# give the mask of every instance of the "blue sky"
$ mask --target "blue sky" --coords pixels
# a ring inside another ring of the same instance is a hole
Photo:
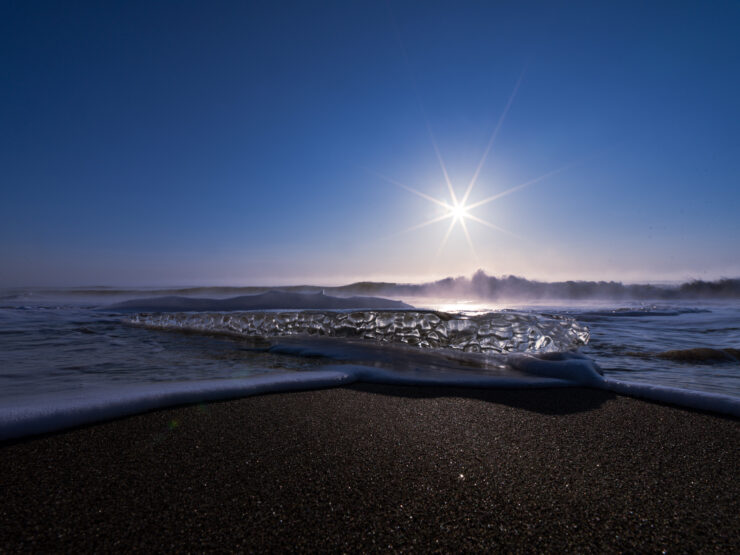
[[[483,270],[547,280],[569,279],[676,280],[740,275],[740,5],[736,2],[469,2],[4,2],[0,6],[0,261],[0,285],[110,285],[340,283],[361,279],[422,280]],[[378,173],[447,203],[450,197],[433,145],[435,140],[457,195],[462,197],[520,77],[520,83],[469,198],[471,204],[565,166],[565,170],[469,212],[509,233],[466,219],[473,250],[458,223],[442,245],[450,220],[403,232],[445,212],[443,208],[379,177]]]

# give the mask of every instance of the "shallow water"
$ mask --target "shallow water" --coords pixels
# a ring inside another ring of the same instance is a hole
[[[740,303],[591,303],[586,306],[551,305],[472,306],[463,304],[453,307],[417,299],[409,302],[438,312],[325,312],[317,329],[317,313],[285,312],[213,314],[138,315],[104,308],[120,298],[93,299],[59,295],[55,298],[6,297],[0,301],[0,409],[12,410],[94,400],[103,405],[120,392],[185,387],[196,390],[200,382],[226,387],[233,382],[296,373],[319,372],[350,366],[375,369],[374,380],[409,380],[443,376],[447,382],[482,377],[488,385],[562,386],[564,365],[545,358],[524,366],[520,357],[575,350],[596,363],[606,378],[740,398],[740,363],[734,350],[740,347]],[[427,341],[437,331],[445,335],[444,341]],[[298,325],[310,325],[320,331],[312,335]],[[266,319],[271,321],[270,333],[259,327]]]
[[[685,389],[721,393],[740,397],[740,361],[732,353],[740,344],[740,304],[681,304],[622,307],[598,311],[590,310],[568,311],[592,330],[589,344],[581,349],[582,353],[596,360],[608,376],[653,384],[671,386]],[[666,357],[667,352],[674,352],[680,356]],[[698,349],[710,349],[715,351],[703,352]],[[718,350],[726,356],[718,356]]]

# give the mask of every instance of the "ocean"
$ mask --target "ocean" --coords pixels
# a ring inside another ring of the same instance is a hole
[[[588,385],[626,394],[740,416],[740,300],[554,301],[532,303],[409,297],[392,302],[374,297],[346,298],[314,292],[256,292],[231,298],[232,290],[123,290],[97,289],[21,290],[0,292],[0,439],[20,437],[178,404],[234,398],[255,393],[338,386],[356,381],[419,384],[443,384],[483,387],[562,387]]]

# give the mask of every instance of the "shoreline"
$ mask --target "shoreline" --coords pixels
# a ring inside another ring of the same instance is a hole
[[[165,409],[48,435],[0,443],[0,530],[0,550],[12,552],[72,548],[86,550],[158,549],[325,550],[513,550],[604,551],[627,550],[732,551],[740,547],[740,482],[734,474],[740,466],[740,423],[738,419],[643,401],[600,390],[576,388],[497,390],[426,386],[392,386],[361,383],[340,388],[260,395],[237,400]]]

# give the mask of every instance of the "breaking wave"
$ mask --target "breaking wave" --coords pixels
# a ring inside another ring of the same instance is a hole
[[[360,339],[386,343],[401,343],[422,348],[445,348],[468,352],[497,353],[535,353],[569,351],[586,344],[589,339],[589,329],[569,317],[503,312],[472,315],[410,310],[398,311],[367,310],[350,312],[330,311],[253,312],[231,313],[181,313],[135,314],[127,320],[129,324],[164,330],[177,330],[255,338],[267,338],[300,335]]]
[[[326,295],[323,291],[311,294],[270,290],[260,294],[246,295],[225,299],[203,298],[194,298],[182,296],[168,296],[129,300],[105,308],[118,311],[155,311],[159,312],[194,311],[228,311],[294,309],[310,310],[321,309],[400,309],[413,307],[402,302],[383,298],[359,296],[349,297],[339,297]]]

